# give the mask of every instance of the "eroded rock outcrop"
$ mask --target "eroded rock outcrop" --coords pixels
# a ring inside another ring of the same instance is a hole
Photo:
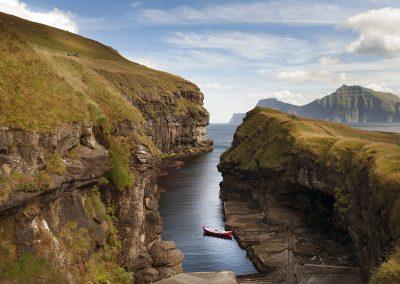
[[[174,243],[161,240],[162,221],[158,211],[159,192],[156,181],[162,159],[169,157],[184,157],[211,150],[213,143],[205,138],[205,128],[208,123],[208,113],[203,106],[203,95],[195,85],[179,77],[145,67],[127,60],[110,48],[94,41],[53,28],[0,13],[0,60],[2,64],[0,86],[0,233],[0,282],[35,283],[59,282],[64,283],[133,283],[148,283],[182,272],[183,255]]]
[[[366,132],[337,124],[300,118],[269,109],[257,108],[248,113],[244,122],[237,130],[231,148],[222,155],[219,169],[223,174],[223,181],[221,185],[222,197],[228,200],[234,200],[236,196],[246,196],[252,205],[264,214],[262,231],[277,232],[281,226],[296,236],[307,235],[306,230],[320,234],[342,246],[351,246],[353,250],[340,256],[339,249],[334,249],[330,256],[336,258],[331,261],[315,251],[314,255],[321,258],[320,264],[339,265],[341,261],[348,265],[353,263],[344,260],[354,259],[354,263],[360,266],[367,280],[380,267],[385,267],[384,259],[388,256],[387,252],[395,249],[398,238],[396,213],[398,193],[400,187],[399,172],[400,156],[399,135],[390,133]],[[237,237],[246,243],[246,229]],[[374,277],[375,281],[383,281],[379,271]],[[255,239],[251,232],[247,232],[247,240]],[[321,249],[329,251],[329,244],[324,244]],[[390,258],[391,263],[395,263],[395,252]],[[234,222],[227,214],[227,221]],[[311,256],[306,263],[313,263]],[[395,277],[396,273],[391,271],[391,277]],[[264,253],[262,248],[256,255]],[[303,232],[295,232],[302,227]],[[311,240],[311,245],[319,242]],[[239,222],[235,227],[241,227]],[[298,265],[303,266],[301,260]]]
[[[61,127],[56,133],[41,133],[7,129],[2,129],[1,182],[0,222],[3,239],[0,245],[3,261],[11,260],[23,256],[40,255],[39,260],[35,257],[29,260],[31,264],[45,258],[53,272],[45,276],[49,280],[60,274],[64,275],[62,280],[74,283],[85,281],[92,281],[97,276],[94,262],[102,262],[96,259],[115,254],[115,258],[105,262],[121,265],[134,272],[136,281],[150,282],[182,272],[183,255],[172,242],[161,242],[162,221],[158,211],[158,190],[156,182],[158,171],[159,158],[145,145],[138,143],[131,156],[130,167],[135,173],[135,180],[131,187],[123,191],[118,190],[103,177],[109,175],[110,169],[109,154],[107,148],[99,144],[92,133],[92,126],[88,123]],[[120,248],[121,252],[117,255],[113,250]],[[115,282],[127,280],[114,278]]]

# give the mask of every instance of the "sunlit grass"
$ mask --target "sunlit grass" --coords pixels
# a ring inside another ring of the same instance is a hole
[[[361,173],[367,173],[368,177],[365,181],[372,190],[377,202],[383,208],[382,212],[388,212],[388,224],[394,237],[400,234],[400,133],[370,132],[335,123],[298,117],[267,108],[254,108],[247,116],[244,122],[238,129],[236,133],[235,145],[221,156],[224,163],[230,163],[244,170],[256,171],[263,169],[285,172],[286,166],[293,165],[298,165],[306,156],[307,162],[311,161],[325,172],[340,175],[343,179],[334,190],[335,202],[335,207],[341,214],[346,215],[352,202],[360,202],[352,197],[352,192],[365,189],[359,186]],[[372,280],[373,283],[393,283],[400,279],[400,267],[399,254],[396,250],[380,267]]]
[[[143,117],[157,119],[161,116],[174,115],[201,119],[208,116],[207,111],[201,106],[203,97],[196,86],[178,76],[151,69],[127,60],[113,49],[98,42],[61,30],[28,21],[0,12],[0,27],[2,35],[0,39],[0,125],[28,129],[44,130],[49,131],[61,124],[92,119],[90,107],[95,104],[102,115],[107,116],[113,126],[117,121],[130,120],[139,123],[143,122]]]

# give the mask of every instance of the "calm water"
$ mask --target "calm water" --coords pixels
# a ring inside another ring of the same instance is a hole
[[[219,184],[222,178],[216,167],[219,161],[219,157],[223,151],[229,148],[236,126],[227,124],[216,124],[208,126],[208,137],[214,140],[214,151],[194,158],[187,162],[185,166],[165,177],[160,178],[159,186],[167,191],[161,194],[160,205],[160,211],[164,222],[163,239],[175,241],[177,245],[183,252],[185,256],[183,264],[185,272],[200,271],[218,271],[225,270],[234,271],[239,274],[256,272],[245,251],[239,248],[235,240],[228,240],[204,236],[202,230],[203,225],[219,229],[224,229],[221,203],[219,196]]]
[[[366,130],[371,131],[375,131],[392,132],[396,132],[400,133],[400,123],[362,123],[358,124],[347,124],[350,126]]]
[[[227,240],[203,236],[202,231],[203,225],[223,230],[224,226],[219,195],[219,183],[222,178],[216,167],[219,161],[220,154],[230,146],[236,125],[224,124],[213,124],[208,127],[208,137],[214,140],[214,151],[197,157],[187,162],[184,167],[159,180],[159,185],[166,191],[161,195],[160,204],[160,212],[164,221],[163,240],[174,240],[177,245],[183,252],[185,256],[183,265],[185,271],[212,271],[229,270],[241,274],[256,272],[244,250],[240,249],[235,240]],[[351,126],[367,130],[375,131],[400,132],[400,123],[391,123],[383,124],[375,123],[373,124],[359,124]]]

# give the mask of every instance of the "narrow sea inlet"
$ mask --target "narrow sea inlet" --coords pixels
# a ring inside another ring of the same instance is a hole
[[[158,185],[166,191],[161,194],[160,205],[160,210],[164,225],[162,239],[167,240],[173,240],[185,256],[183,264],[184,271],[188,272],[199,271],[217,271],[226,270],[233,271],[239,274],[253,273],[257,271],[247,257],[245,250],[240,249],[235,239],[229,240],[203,236],[202,225],[218,229],[224,229],[224,225],[221,202],[219,198],[219,184],[222,179],[216,167],[221,153],[229,147],[237,125],[225,124],[212,124],[207,129],[208,137],[214,140],[214,152],[203,154],[188,161],[182,168],[171,173],[167,176],[159,178]]]
[[[218,229],[223,229],[224,225],[221,202],[219,198],[221,175],[216,168],[221,154],[229,148],[237,125],[231,124],[213,124],[207,127],[208,137],[214,140],[214,152],[203,154],[188,161],[181,169],[171,172],[168,176],[160,177],[158,184],[165,191],[161,194],[160,205],[160,210],[164,225],[162,239],[175,241],[178,247],[185,255],[183,266],[185,272],[230,270],[238,274],[254,273],[256,270],[247,256],[245,251],[241,249],[235,240],[227,240],[204,236],[202,230],[203,225]],[[400,132],[400,123],[366,123],[364,124],[353,124],[349,126],[371,131]]]

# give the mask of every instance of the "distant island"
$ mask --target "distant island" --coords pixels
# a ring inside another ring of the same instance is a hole
[[[302,106],[282,102],[274,98],[261,99],[256,105],[275,109],[289,113],[293,113],[297,115],[312,118],[330,121],[349,123],[380,122],[400,122],[400,97],[391,93],[375,91],[361,86],[348,86],[344,85],[333,93]],[[235,113],[231,118],[230,123],[241,123],[246,114],[244,113]]]

